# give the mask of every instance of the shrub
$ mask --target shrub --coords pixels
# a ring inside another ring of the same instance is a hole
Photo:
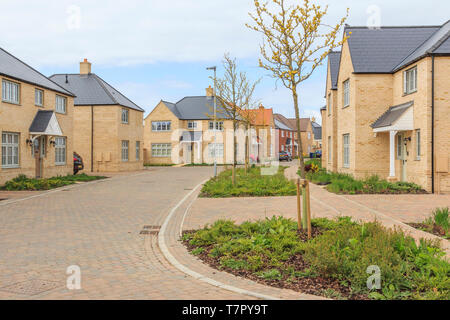
[[[267,176],[261,175],[261,167],[251,167],[246,174],[245,169],[240,168],[236,170],[236,185],[233,185],[232,180],[232,170],[226,170],[219,174],[218,177],[213,178],[204,185],[201,192],[201,197],[208,197],[219,198],[253,196],[259,197],[268,196],[285,196],[296,195],[296,187],[294,183],[285,178],[284,173],[284,168],[280,168],[276,174]]]
[[[437,242],[422,240],[417,244],[414,239],[406,235],[402,231],[387,229],[377,222],[359,224],[347,217],[331,220],[323,218],[312,220],[312,225],[322,231],[314,239],[305,242],[298,237],[296,221],[279,217],[236,225],[233,221],[221,220],[196,232],[184,235],[184,240],[194,247],[193,253],[206,255],[217,260],[221,268],[237,271],[246,271],[261,279],[294,282],[299,279],[319,277],[336,281],[349,289],[349,297],[362,294],[373,299],[450,299],[450,264],[443,259],[444,253],[439,247]],[[377,265],[381,271],[381,290],[370,292],[367,288],[367,267]],[[306,264],[294,265],[291,259],[300,255]],[[337,288],[325,288],[322,283],[318,291]]]
[[[30,191],[47,190],[56,188],[76,183],[77,182],[84,182],[96,180],[106,178],[101,176],[90,176],[85,174],[75,175],[60,176],[47,179],[39,179],[29,178],[22,174],[11,180],[6,182],[0,189],[10,191]]]

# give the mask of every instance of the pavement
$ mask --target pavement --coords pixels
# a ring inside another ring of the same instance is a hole
[[[112,175],[110,179],[75,185],[46,192],[16,194],[5,201],[0,201],[0,299],[187,299],[194,300],[219,299],[223,300],[268,298],[279,299],[321,299],[317,297],[288,290],[269,287],[210,268],[189,253],[179,241],[181,231],[199,228],[220,218],[231,219],[239,222],[278,215],[296,218],[296,197],[211,199],[197,198],[200,184],[212,175],[212,167],[160,167],[126,174]],[[404,222],[422,221],[436,206],[450,205],[449,196],[421,195],[391,196],[340,196],[329,193],[321,187],[311,185],[313,216],[335,217],[341,215],[349,215],[362,220],[377,219],[389,226],[398,226],[410,232],[416,238],[433,236],[409,227]],[[73,277],[66,272],[69,266],[78,266],[81,272],[81,290],[69,290],[66,284]],[[444,247],[448,248],[448,241],[444,241]],[[5,193],[0,192],[0,198],[5,197]]]

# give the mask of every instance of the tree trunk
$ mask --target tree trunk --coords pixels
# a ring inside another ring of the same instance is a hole
[[[298,101],[298,97],[296,89],[296,86],[293,86],[292,90],[293,94],[293,97],[295,112],[297,127],[298,150],[298,154],[299,168],[301,175],[301,176],[304,180],[305,177],[305,171],[303,155],[303,151],[301,138],[300,117]],[[294,147],[295,149],[295,144]]]
[[[236,145],[237,141],[236,136],[236,120],[233,120],[233,156],[232,175],[232,181],[234,187],[236,184]]]

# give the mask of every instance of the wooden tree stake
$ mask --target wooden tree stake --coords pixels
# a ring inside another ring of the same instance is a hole
[[[300,184],[300,179],[297,179],[297,184],[296,182],[297,190],[297,210],[298,226],[298,230],[301,230],[302,228],[302,222],[301,205],[301,201]]]

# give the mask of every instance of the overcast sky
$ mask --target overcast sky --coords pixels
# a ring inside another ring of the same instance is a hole
[[[245,28],[245,23],[251,22],[248,13],[253,7],[253,0],[79,0],[1,0],[0,26],[3,31],[0,40],[1,47],[49,76],[55,73],[78,73],[80,60],[87,57],[93,64],[93,71],[149,112],[162,99],[175,102],[188,95],[204,95],[204,89],[212,82],[207,78],[210,74],[205,68],[212,65],[219,65],[218,74],[225,51],[238,58],[239,66],[254,79],[263,78],[256,95],[265,105],[289,117],[295,115],[290,94],[258,67],[260,35]],[[381,25],[440,25],[450,19],[450,0],[425,1],[421,0],[329,0],[316,2],[329,5],[329,13],[326,21],[334,24],[345,14],[346,8],[350,8],[349,25],[365,25],[379,13]],[[300,96],[302,116],[319,116],[319,110],[324,104],[326,64],[301,87]]]

